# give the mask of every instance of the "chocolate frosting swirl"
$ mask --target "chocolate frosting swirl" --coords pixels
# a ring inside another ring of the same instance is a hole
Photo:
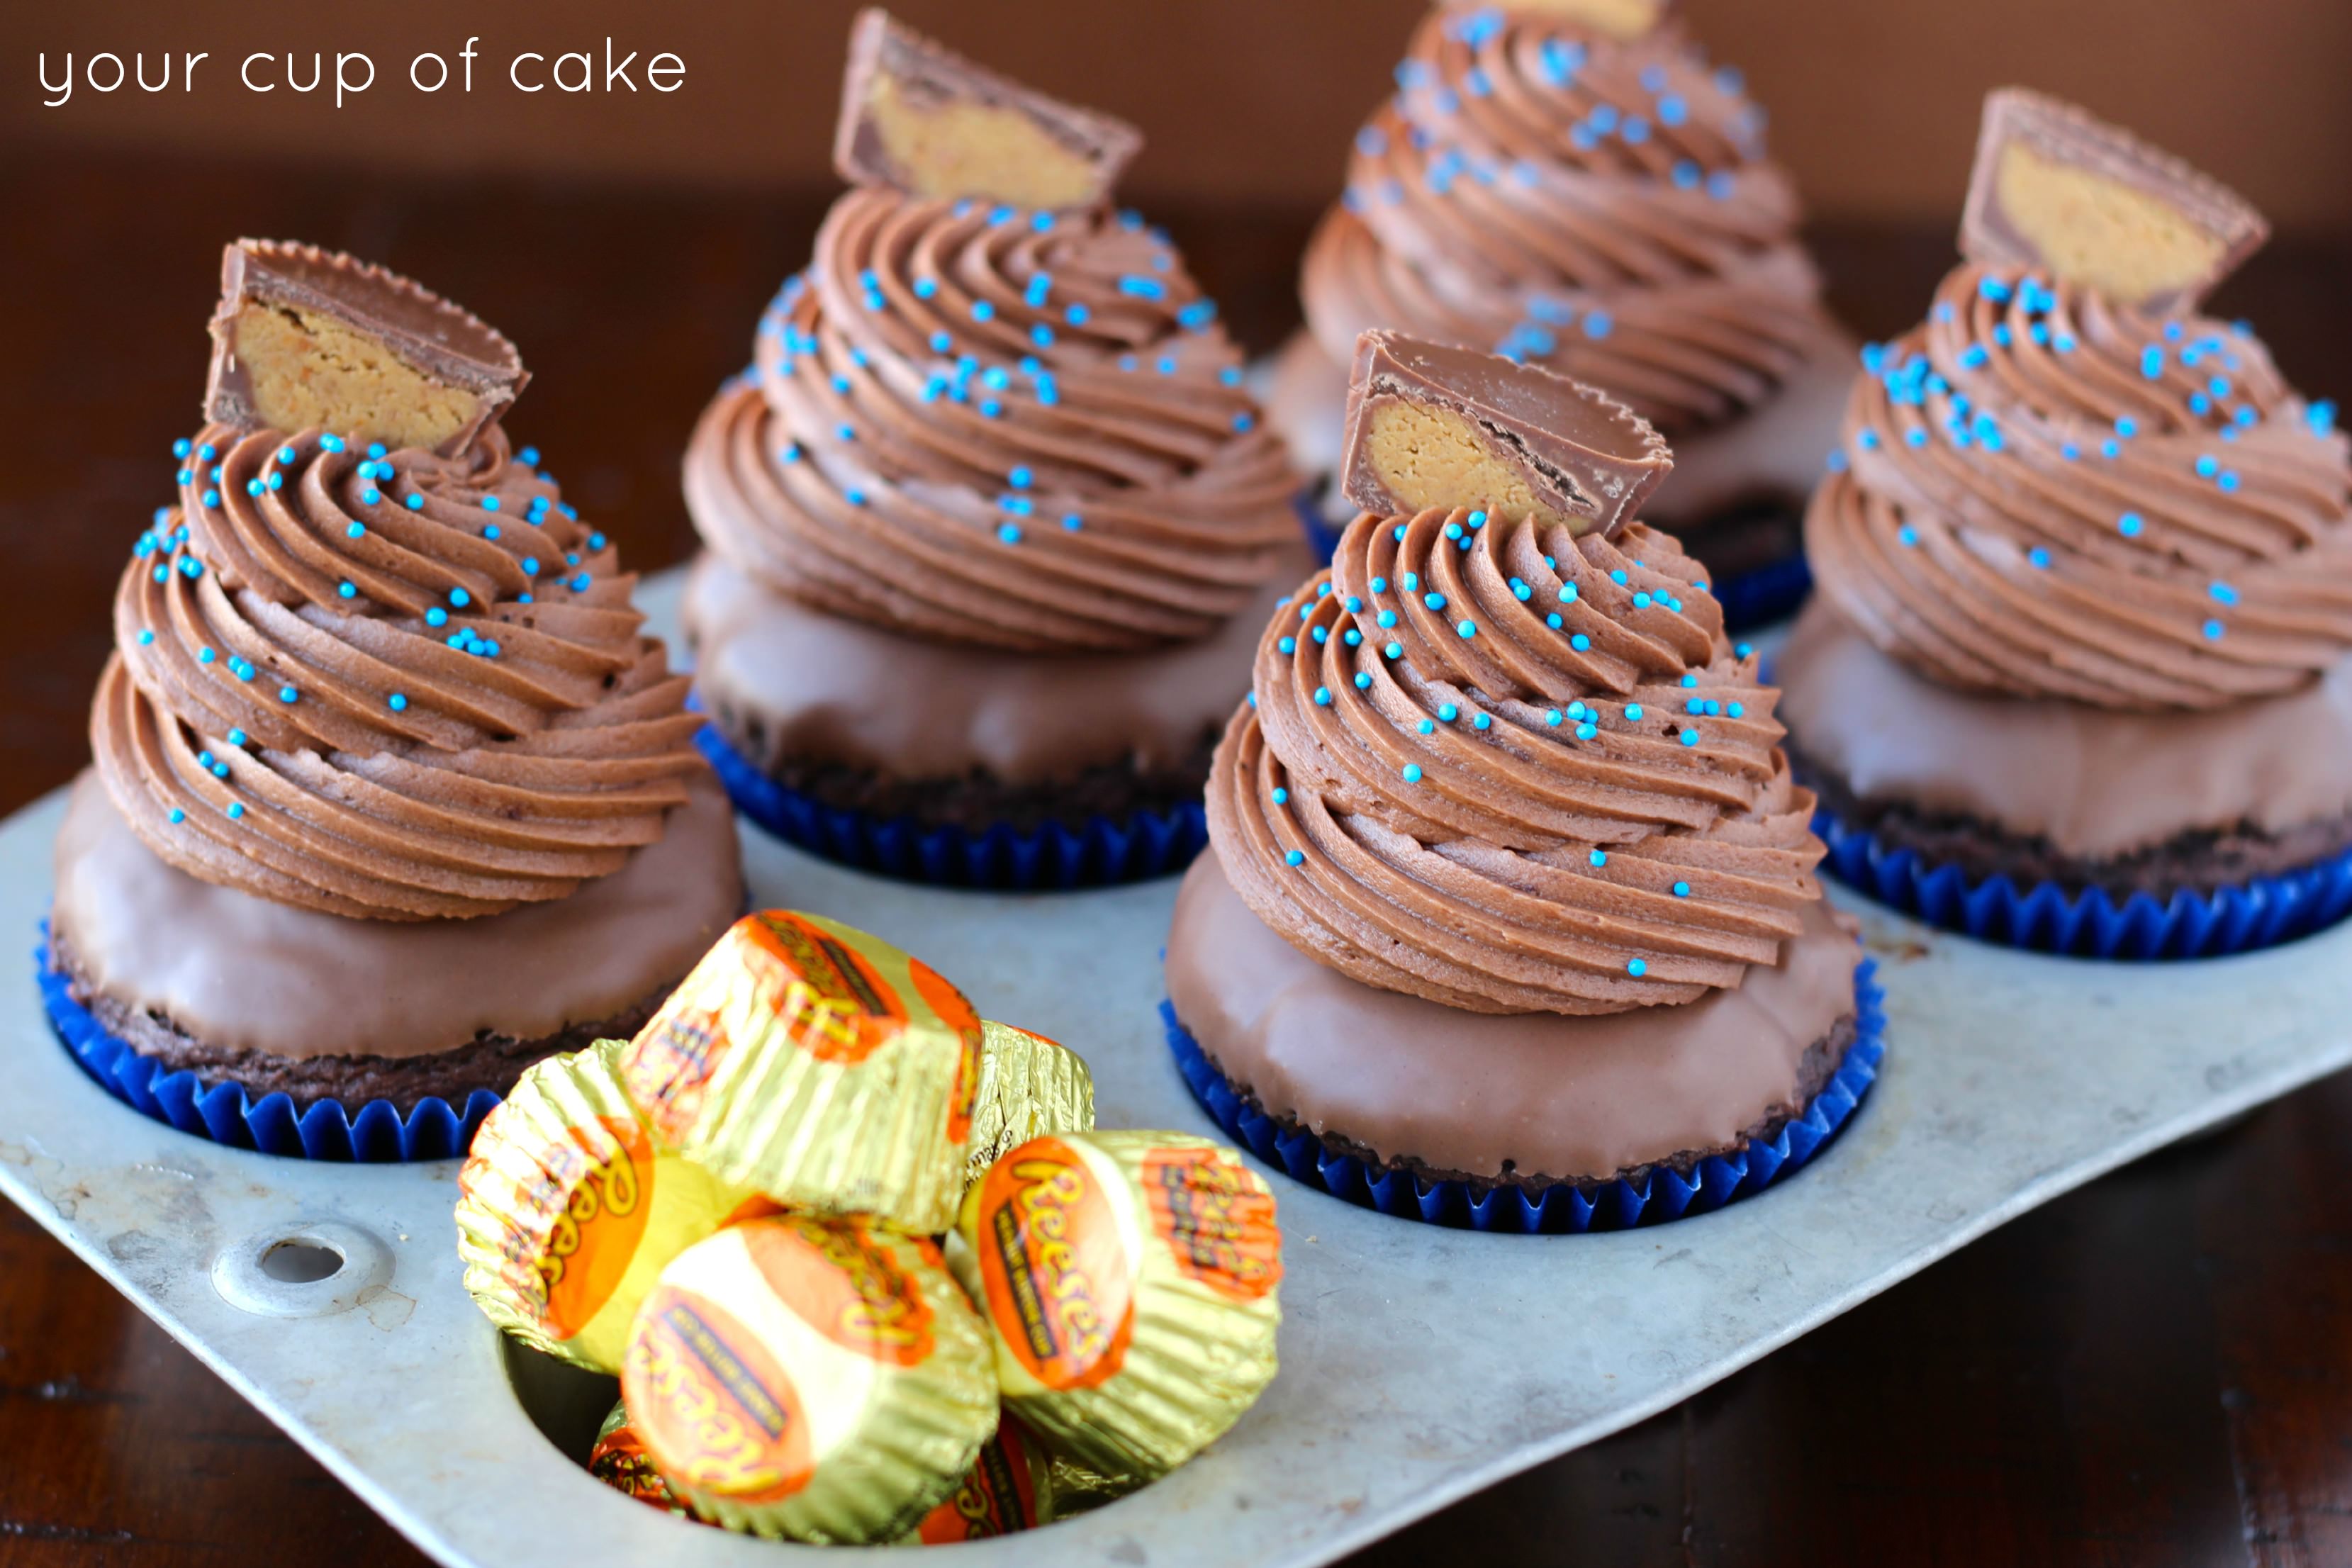
[[[2124,710],[2204,710],[2307,687],[2352,652],[2352,450],[2327,405],[2308,405],[2288,387],[2251,330],[2201,318],[2160,319],[2020,270],[1963,264],[1943,281],[1927,323],[1891,344],[1868,350],[1850,399],[1842,447],[1807,516],[1807,548],[1823,589],[1843,616],[1883,650],[1950,688]]]
[[[613,546],[578,520],[550,478],[514,458],[496,426],[452,458],[415,449],[361,452],[330,432],[243,431],[215,425],[183,445],[182,500],[141,538],[114,601],[117,652],[103,674],[92,717],[93,753],[113,802],[149,848],[184,872],[281,903],[374,920],[471,917],[564,896],[656,839],[698,770],[685,677],[670,674],[660,642],[645,637]]]
[[[1736,71],[1713,71],[1675,20],[1633,40],[1616,40],[1556,16],[1441,7],[1424,22],[1397,73],[1400,90],[1359,132],[1345,197],[1318,229],[1304,261],[1301,293],[1312,331],[1336,363],[1348,363],[1358,333],[1381,326],[1528,360],[1606,388],[1669,435],[1724,421],[1771,397],[1826,329],[1816,273],[1795,237],[1801,211],[1791,179],[1763,154],[1761,113],[1745,96]]]
[[[1258,647],[1255,690],[1219,747],[1207,799],[1212,840],[1233,884],[1259,918],[1301,950],[1360,982],[1473,1012],[1591,1014],[1685,1001],[1738,984],[1749,965],[1773,963],[1819,892],[1810,794],[1792,784],[1773,711],[1779,693],[1759,684],[1754,655],[1728,645],[1701,569],[1671,537],[1635,524],[1612,541],[1523,522],[1486,526],[1485,512],[1432,510],[1410,518],[1360,515],[1346,532],[1331,567],[1276,616]]]
[[[861,188],[843,195],[822,228],[809,275],[790,280],[761,322],[752,376],[722,391],[702,417],[686,463],[688,506],[709,545],[766,585],[822,610],[945,642],[1035,653],[1131,649],[1202,638],[1247,605],[1297,535],[1287,456],[1243,387],[1239,354],[1162,236],[1106,210],[1039,214]]]

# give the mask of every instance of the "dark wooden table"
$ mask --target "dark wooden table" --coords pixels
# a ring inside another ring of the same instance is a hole
[[[2026,1217],[1675,1411],[1476,1497],[1362,1554],[1357,1568],[1501,1562],[1620,1564],[2352,1564],[2352,1079],[2313,1087],[2219,1137],[2156,1157]],[[682,560],[692,542],[674,478],[689,424],[718,379],[746,361],[756,310],[805,252],[826,195],[619,193],[489,181],[419,185],[363,174],[1,152],[0,534],[13,595],[0,622],[0,812],[66,782],[83,763],[86,700],[109,644],[107,602],[125,550],[169,490],[169,443],[194,427],[219,244],[240,233],[299,237],[353,249],[415,273],[495,321],[521,344],[538,376],[512,422],[645,567]],[[265,1421],[23,1216],[0,1204],[0,1564],[418,1563],[417,1554]],[[2282,244],[2256,261],[2219,303],[2257,319],[2292,375],[2316,394],[2352,387],[2352,247]],[[1296,319],[1292,268],[1310,213],[1171,211],[1164,217],[1247,341],[1270,347]],[[1914,321],[1951,252],[1944,233],[1822,235],[1835,302],[1860,331],[1885,335]]]

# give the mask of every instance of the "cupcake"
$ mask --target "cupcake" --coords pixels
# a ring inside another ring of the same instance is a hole
[[[1107,205],[1113,183],[1139,140],[1131,129],[1014,86],[868,10],[854,34],[836,161],[851,184],[824,223],[810,268],[786,284],[760,325],[753,370],[722,390],[700,420],[686,461],[686,499],[706,545],[684,605],[711,752],[748,815],[789,839],[856,865],[933,881],[1045,886],[1104,881],[1180,868],[1202,841],[1197,801],[1223,713],[1247,683],[1253,629],[1302,560],[1290,503],[1297,480],[1243,384],[1238,353],[1164,235]]]
[[[1797,556],[1800,511],[1834,438],[1852,361],[1851,342],[1822,309],[1818,275],[1797,237],[1801,210],[1790,175],[1765,154],[1762,111],[1748,99],[1738,70],[1711,68],[1664,0],[1437,8],[1423,24],[1396,75],[1398,90],[1357,133],[1345,195],[1311,238],[1300,279],[1307,328],[1283,353],[1275,374],[1269,415],[1308,469],[1337,470],[1349,362],[1359,332],[1381,326],[1536,363],[1606,389],[1673,442],[1675,471],[1649,501],[1647,521],[1682,531],[1722,578],[1713,587],[1737,618],[1767,618],[1793,607],[1805,584]],[[1334,524],[1353,514],[1343,495],[1332,495]]]
[[[499,420],[528,378],[510,342],[465,310],[385,270],[310,247],[242,240],[227,247],[204,427],[175,445],[180,500],[140,536],[114,601],[115,647],[92,705],[93,767],[75,784],[59,834],[44,981],[61,1029],[119,1090],[194,1129],[253,1142],[236,1124],[255,1101],[287,1096],[305,1131],[383,1100],[400,1119],[429,1100],[483,1109],[536,1058],[636,1028],[735,915],[742,894],[726,797],[694,751],[687,685],[642,627],[613,544],[566,504],[532,449],[512,450]]]
[[[1877,1021],[1853,937],[1822,900],[1810,795],[1792,780],[1753,652],[1727,642],[1701,564],[1635,517],[1671,464],[1659,435],[1622,404],[1539,368],[1370,332],[1356,363],[1344,473],[1360,506],[1333,560],[1263,632],[1254,689],[1220,743],[1207,798],[1212,847],[1184,879],[1167,948],[1166,975],[1179,1058],[1209,1107],[1264,1153],[1341,1194],[1428,1217],[1531,1230],[1631,1223],[1739,1195],[1803,1158],[1852,1108],[1878,1058]]]
[[[1835,868],[1859,884],[1935,921],[2019,945],[2133,957],[2211,953],[2295,935],[2352,909],[2352,466],[2331,405],[2307,402],[2285,383],[2251,326],[2207,318],[2199,301],[2265,234],[2259,214],[2206,177],[2067,104],[2011,89],[1989,99],[1960,248],[1923,325],[1867,354],[1848,405],[1842,447],[1809,511],[1807,542],[1824,591],[1801,620],[1780,666],[1798,768],[1822,795]]]

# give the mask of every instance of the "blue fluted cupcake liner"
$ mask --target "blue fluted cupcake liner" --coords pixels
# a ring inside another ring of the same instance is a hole
[[[1589,1190],[1564,1182],[1534,1194],[1512,1185],[1479,1190],[1466,1182],[1430,1182],[1408,1173],[1374,1169],[1358,1158],[1334,1153],[1308,1131],[1287,1131],[1242,1099],[1164,1001],[1160,1005],[1170,1049],[1192,1093],[1223,1130],[1270,1164],[1335,1196],[1394,1216],[1462,1228],[1517,1234],[1580,1233],[1665,1223],[1750,1195],[1806,1164],[1850,1119],[1876,1079],[1885,1050],[1884,991],[1874,981],[1874,963],[1864,959],[1855,971],[1856,1036],[1840,1066],[1811,1100],[1769,1142],[1699,1161],[1687,1177],[1664,1166],[1652,1167],[1639,1184],[1622,1178]]]
[[[255,1098],[244,1086],[228,1080],[207,1081],[190,1069],[169,1070],[110,1033],[69,994],[67,978],[50,965],[47,921],[41,921],[33,957],[44,1006],[56,1036],[94,1080],[133,1110],[182,1131],[226,1145],[281,1156],[338,1162],[384,1163],[440,1160],[464,1155],[482,1121],[502,1098],[487,1089],[471,1092],[461,1112],[438,1097],[426,1097],[404,1113],[385,1099],[368,1101],[355,1115],[334,1099],[320,1099],[298,1113],[294,1100],[283,1091]]]
[[[1794,615],[1810,594],[1813,579],[1805,558],[1801,553],[1709,584],[1709,591],[1723,607],[1727,631],[1737,633],[1772,624]],[[1335,553],[1342,533],[1325,518],[1313,490],[1300,492],[1294,503],[1309,547],[1318,562],[1327,561]]]
[[[2352,915],[2352,848],[2286,875],[2263,878],[2206,892],[2181,889],[2164,900],[2136,891],[2119,902],[2103,888],[2072,891],[2044,880],[2021,887],[2004,875],[1975,882],[1957,865],[1931,863],[1909,847],[1888,847],[1872,834],[1822,809],[1815,814],[1814,829],[1829,847],[1824,866],[1841,879],[1906,915],[1999,945],[2072,956],[2129,961],[2154,961],[2225,956],[2298,939]]]
[[[1204,808],[1195,800],[1169,811],[1140,810],[1119,821],[1097,816],[1076,827],[1052,821],[1027,830],[1002,823],[975,833],[954,826],[928,826],[908,818],[883,818],[826,804],[772,779],[734,749],[713,725],[706,723],[696,739],[740,814],[776,837],[832,860],[877,874],[931,885],[999,890],[1068,890],[1152,879],[1184,869],[1207,839]]]

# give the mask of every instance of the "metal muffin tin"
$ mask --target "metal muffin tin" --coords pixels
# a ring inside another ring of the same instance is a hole
[[[1839,1140],[1790,1182],[1715,1214],[1629,1233],[1527,1237],[1438,1229],[1351,1206],[1272,1173],[1286,1241],[1280,1377],[1232,1433],[1176,1474],[1103,1510],[1030,1535],[957,1548],[956,1563],[1301,1568],[1327,1562],[1484,1486],[1665,1409],[2050,1197],[2352,1062],[2352,926],[2245,958],[2148,966],[2091,963],[2000,951],[1874,910],[1858,909],[1889,995],[1888,1054],[1882,1079]],[[672,1521],[598,1484],[546,1432],[584,1452],[580,1423],[609,1396],[606,1385],[505,1349],[460,1287],[453,1223],[456,1164],[353,1167],[280,1160],[217,1147],[140,1117],[90,1081],[49,1034],[26,960],[0,964],[0,1188],[263,1411],[427,1553],[471,1568],[651,1560],[681,1566],[814,1561],[814,1553]],[[1173,880],[1092,893],[1016,897],[946,892],[884,882],[823,863],[747,830],[747,872],[761,902],[814,908],[888,936],[958,980],[985,1013],[1041,1029],[1081,1049],[1096,1072],[1102,1124],[1214,1131],[1171,1064],[1156,1009]],[[48,899],[59,794],[0,825],[0,925],[28,952]],[[334,1271],[306,1282],[281,1264],[308,1257]],[[648,590],[657,612],[675,604],[675,579]]]

